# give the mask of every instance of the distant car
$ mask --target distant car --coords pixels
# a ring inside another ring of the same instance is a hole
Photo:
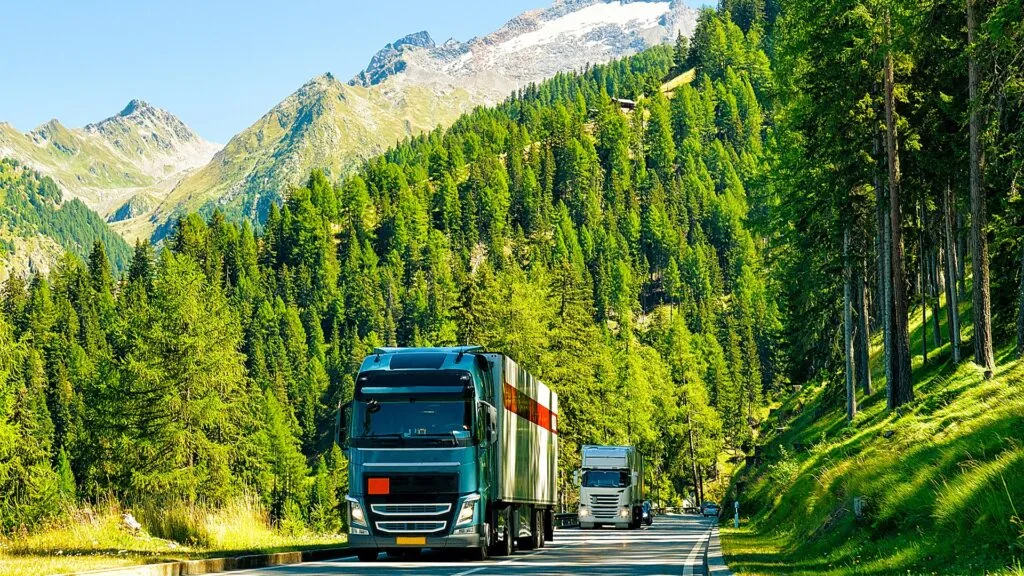
[[[702,517],[718,517],[720,514],[720,509],[718,505],[712,502],[704,502],[700,509]]]

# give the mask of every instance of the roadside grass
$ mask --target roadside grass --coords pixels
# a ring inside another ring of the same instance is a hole
[[[19,576],[54,574],[164,562],[342,546],[346,540],[345,535],[317,535],[297,530],[285,531],[272,528],[264,510],[250,499],[241,498],[221,508],[213,509],[181,504],[160,509],[155,507],[127,510],[112,500],[93,507],[71,510],[60,520],[41,530],[0,540],[0,576]],[[122,516],[128,510],[144,527],[135,533],[123,525]]]
[[[842,374],[808,387],[786,399],[768,420],[760,467],[740,469],[733,477],[732,495],[739,494],[743,519],[740,529],[722,528],[724,553],[731,569],[739,574],[1024,574],[1024,362],[1014,360],[1011,347],[998,351],[996,378],[986,383],[979,368],[968,361],[954,367],[949,358],[948,343],[930,352],[927,366],[921,355],[921,321],[919,308],[911,339],[916,399],[893,414],[887,411],[880,339],[873,344],[874,391],[868,398],[859,393],[860,411],[851,425],[846,422]],[[853,497],[863,500],[863,516],[854,517]],[[964,336],[963,356],[971,358],[969,334]]]

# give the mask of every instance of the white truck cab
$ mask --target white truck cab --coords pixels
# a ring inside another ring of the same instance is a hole
[[[580,488],[580,504],[578,515],[581,528],[586,529],[607,525],[623,528],[639,528],[642,522],[644,494],[643,485],[643,463],[640,454],[631,446],[605,446],[585,445],[582,450],[582,468],[577,472],[576,481]]]

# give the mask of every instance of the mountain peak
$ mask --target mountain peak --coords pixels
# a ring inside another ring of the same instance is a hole
[[[122,111],[117,116],[126,117],[138,111],[153,108],[146,102],[139,99],[132,99]]]
[[[433,49],[437,46],[428,31],[420,31],[403,37],[387,45],[375,54],[366,68],[349,82],[353,85],[360,85],[368,87],[380,83],[389,76],[399,73],[405,69],[406,64],[402,58],[404,51],[414,49]]]

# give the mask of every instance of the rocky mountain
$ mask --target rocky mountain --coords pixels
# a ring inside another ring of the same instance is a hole
[[[314,78],[272,109],[253,125],[234,137],[205,167],[184,179],[147,217],[157,239],[162,238],[178,215],[192,210],[209,211],[216,206],[232,216],[259,219],[265,215],[271,202],[278,201],[289,187],[301,184],[314,168],[319,168],[335,179],[352,169],[362,160],[381,153],[398,141],[442,124],[447,125],[472,108],[479,100],[466,90],[453,86],[437,89],[412,83],[399,76],[372,88],[347,85],[328,73]]]
[[[367,67],[346,84],[327,74],[314,78],[233,139],[205,167],[188,176],[145,217],[132,220],[139,226],[133,236],[150,229],[158,240],[169,230],[177,215],[193,209],[208,212],[217,207],[231,215],[261,220],[271,202],[279,201],[288,188],[302,183],[312,168],[322,168],[334,179],[403,138],[452,122],[471,107],[499,102],[518,88],[565,71],[581,69],[590,63],[602,63],[693,32],[698,13],[680,1],[558,0],[551,7],[521,14],[493,33],[464,42],[450,40],[438,46],[427,32],[414,33],[389,44],[372,57]]]
[[[601,63],[639,51],[656,44],[673,41],[679,33],[689,37],[695,28],[697,12],[680,0],[633,0],[558,0],[551,7],[527,12],[515,18],[493,33],[461,43],[453,39],[437,47],[426,31],[411,35],[387,46],[373,57],[367,68],[349,82],[354,85],[374,86],[397,74],[453,83],[493,97],[502,98],[516,88],[551,77],[559,72],[584,68],[587,64]]]
[[[21,133],[8,124],[0,122],[0,157],[11,157],[53,179],[67,197],[79,199],[104,217],[119,212],[122,205],[139,195],[163,198],[186,173],[206,164],[220,147],[202,139],[172,114],[140,100],[132,100],[121,112],[109,118],[80,128],[68,129],[55,118],[28,133]]]

